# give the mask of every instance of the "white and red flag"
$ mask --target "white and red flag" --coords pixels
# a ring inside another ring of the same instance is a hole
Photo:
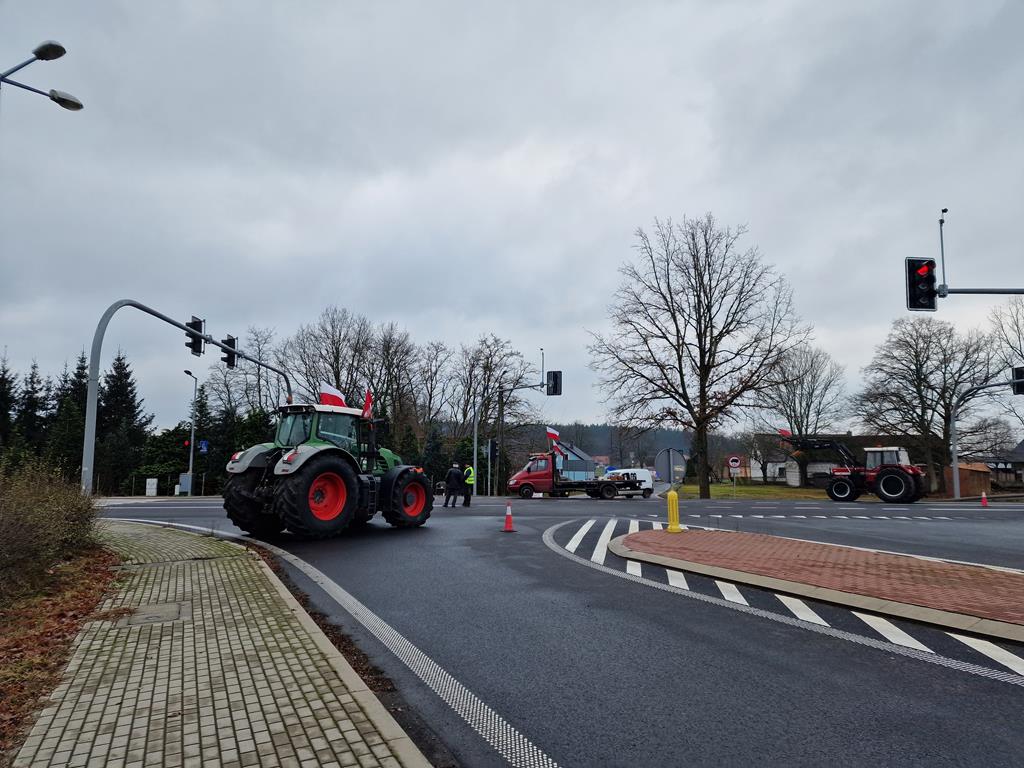
[[[366,419],[370,419],[372,415],[373,397],[369,387],[366,392],[362,413],[362,418]]]
[[[328,384],[323,384],[320,389],[319,398],[320,405],[328,405],[346,407],[346,403],[342,394],[338,389]]]
[[[549,425],[546,429],[546,433],[549,440],[555,441],[559,440],[560,433]]]

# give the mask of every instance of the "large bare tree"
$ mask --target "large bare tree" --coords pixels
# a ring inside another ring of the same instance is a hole
[[[1024,366],[1024,297],[1014,296],[1006,305],[995,309],[991,315],[992,328],[999,364],[1005,370],[1008,381],[1012,376],[1012,372],[1015,367]],[[997,394],[998,401],[1006,414],[1011,416],[1024,428],[1024,405],[1010,393],[1005,391]]]
[[[799,439],[833,429],[842,416],[845,408],[844,381],[844,369],[826,351],[804,344],[793,348],[784,356],[775,381],[763,392],[762,401],[764,406],[763,417],[766,421],[780,417],[791,433]],[[798,452],[793,455],[799,469],[801,485],[806,485],[808,459],[806,453]]]
[[[864,370],[865,387],[855,398],[859,418],[866,427],[882,434],[904,437],[918,448],[925,460],[926,468],[932,490],[945,490],[944,474],[936,470],[947,463],[954,402],[973,387],[991,383],[999,373],[991,337],[977,330],[961,333],[950,323],[929,317],[896,319],[884,342],[877,347],[873,359]],[[983,392],[967,396],[958,414],[958,431],[965,444],[990,431],[991,426],[970,418]]]
[[[666,423],[692,428],[701,498],[709,498],[708,434],[772,384],[787,352],[807,338],[808,331],[796,316],[789,284],[751,248],[742,251],[739,243],[746,229],[722,227],[710,213],[699,219],[684,218],[681,223],[655,221],[651,237],[642,229],[637,229],[637,257],[621,267],[622,283],[609,310],[612,329],[608,334],[594,333],[590,351],[615,422],[634,427],[655,427]]]

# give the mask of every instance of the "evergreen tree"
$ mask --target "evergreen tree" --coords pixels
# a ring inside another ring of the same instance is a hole
[[[38,363],[33,361],[29,373],[24,376],[20,394],[17,403],[14,423],[15,429],[28,448],[37,454],[46,441],[46,423],[48,412],[48,405],[46,401],[46,385],[40,375]]]
[[[143,402],[139,397],[134,377],[124,353],[119,351],[109,371],[104,374],[99,399],[97,432],[96,487],[106,493],[123,493],[130,482],[130,478],[140,464],[153,416],[144,413]]]
[[[88,386],[89,364],[83,349],[77,360],[75,369],[68,382],[67,394],[71,397],[82,413],[86,412]]]
[[[14,423],[16,410],[19,399],[17,376],[9,367],[6,351],[0,357],[0,449],[9,448],[13,441]]]

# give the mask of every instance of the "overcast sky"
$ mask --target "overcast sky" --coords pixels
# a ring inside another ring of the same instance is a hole
[[[952,286],[1024,285],[1018,223],[1024,192],[1024,47],[1024,4],[1009,2],[462,2],[65,2],[0,0],[0,71],[22,61],[39,41],[55,38],[69,49],[63,60],[33,64],[17,76],[36,87],[69,90],[86,104],[83,112],[69,113],[43,98],[5,86],[0,93],[0,346],[20,372],[34,359],[51,374],[89,345],[99,314],[116,298],[133,297],[181,319],[200,314],[216,336],[269,325],[285,336],[331,302],[408,328],[417,341],[466,342],[493,330],[565,374],[565,396],[541,402],[550,421],[599,420],[605,415],[588,364],[586,329],[602,331],[621,262],[630,257],[634,230],[658,218],[713,211],[724,223],[749,225],[748,239],[793,282],[798,308],[824,347],[846,366],[852,387],[892,320],[904,314],[903,258],[938,255],[937,210],[946,205],[949,281]],[[183,334],[124,309],[106,335],[104,367],[119,347],[128,352],[148,408],[164,426],[185,418],[192,384],[180,371],[218,361],[212,351],[200,363],[185,350]],[[983,323],[997,297],[942,301],[938,316],[966,326]]]

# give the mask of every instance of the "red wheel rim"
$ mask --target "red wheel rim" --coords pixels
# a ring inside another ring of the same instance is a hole
[[[426,493],[422,485],[415,483],[411,483],[403,489],[403,511],[407,516],[415,518],[421,514],[426,504]]]
[[[315,478],[309,489],[308,498],[308,504],[311,512],[315,518],[325,521],[332,520],[341,514],[347,499],[347,489],[343,479],[337,474],[333,472],[324,472]]]

